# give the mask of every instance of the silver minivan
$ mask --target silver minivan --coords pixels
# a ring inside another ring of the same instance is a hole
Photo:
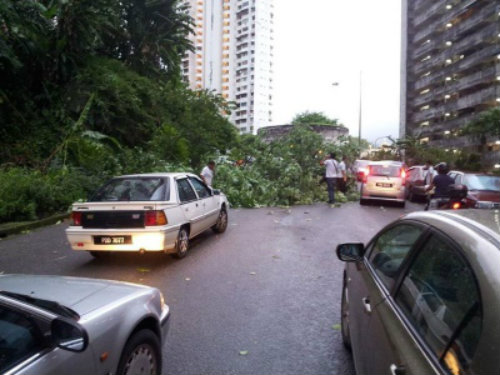
[[[406,172],[403,163],[396,161],[379,161],[377,162],[370,162],[368,166],[367,171],[362,182],[360,196],[361,194],[360,203],[362,205],[366,204],[371,200],[393,201],[398,202],[403,208],[405,205],[405,188]]]

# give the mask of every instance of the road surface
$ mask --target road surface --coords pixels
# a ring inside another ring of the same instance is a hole
[[[64,235],[65,223],[0,240],[0,273],[50,274],[110,279],[139,283],[158,287],[163,292],[172,312],[171,328],[163,353],[165,374],[348,374],[354,373],[351,357],[342,344],[339,328],[340,318],[340,300],[343,265],[336,257],[334,250],[338,243],[352,241],[366,242],[381,228],[403,214],[422,207],[411,204],[404,210],[396,207],[362,206],[356,203],[348,203],[339,208],[332,208],[323,204],[293,207],[289,210],[274,208],[252,209],[234,209],[230,211],[230,224],[226,233],[219,236],[207,231],[194,241],[193,246],[186,258],[177,260],[163,254],[114,254],[104,259],[95,260],[88,253],[71,251]]]

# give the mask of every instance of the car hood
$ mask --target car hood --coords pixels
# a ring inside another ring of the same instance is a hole
[[[491,191],[485,190],[469,190],[469,196],[476,200],[481,201],[496,202],[500,202],[500,192]]]
[[[21,275],[0,275],[0,290],[8,292],[26,295],[35,298],[56,302],[73,310],[81,316],[112,303],[135,294],[146,292],[150,288],[144,286],[128,283],[113,281],[71,277],[55,276]]]

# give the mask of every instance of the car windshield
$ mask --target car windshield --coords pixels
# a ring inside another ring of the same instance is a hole
[[[369,168],[369,175],[374,176],[400,177],[400,174],[401,166],[396,165],[392,164],[384,164],[380,165],[370,165]]]
[[[25,302],[35,306],[70,319],[78,320],[80,317],[76,312],[71,309],[56,302],[47,300],[40,299],[29,296],[22,294],[15,293],[4,291],[0,291],[0,295],[3,295],[15,299],[19,301]]]
[[[464,183],[468,188],[470,190],[485,190],[496,191],[500,192],[500,177],[496,176],[480,175],[469,174],[464,177]]]
[[[165,179],[157,177],[151,177],[149,178],[117,178],[110,181],[100,189],[97,192],[90,200],[94,202],[115,201],[161,201],[166,200],[167,184]]]

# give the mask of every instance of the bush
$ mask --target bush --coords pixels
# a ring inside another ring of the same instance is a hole
[[[85,198],[89,192],[96,188],[101,182],[99,178],[87,176],[76,170],[67,170],[51,171],[46,174],[36,171],[19,168],[12,168],[7,170],[0,170],[0,179],[2,183],[0,187],[0,221],[26,221],[45,217],[52,214],[66,211],[74,201]]]

